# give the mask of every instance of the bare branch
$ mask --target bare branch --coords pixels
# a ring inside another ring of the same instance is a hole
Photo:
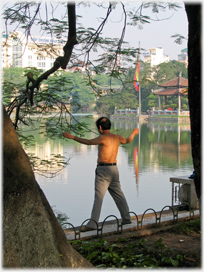
[[[74,45],[77,44],[76,35],[76,21],[75,8],[75,4],[69,4],[68,2],[67,6],[68,12],[68,17],[69,29],[68,38],[67,42],[63,48],[64,52],[64,56],[62,56],[58,57],[54,63],[54,66],[50,69],[48,70],[35,80],[36,81],[30,79],[29,84],[32,80],[32,85],[29,87],[30,93],[29,99],[32,106],[33,104],[33,96],[34,90],[35,88],[39,89],[39,86],[42,81],[46,79],[52,74],[60,68],[65,69],[68,63],[71,56]]]

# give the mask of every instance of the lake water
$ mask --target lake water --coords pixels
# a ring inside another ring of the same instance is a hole
[[[112,132],[128,137],[134,128],[139,128],[140,132],[130,144],[120,146],[117,158],[117,163],[120,175],[121,186],[127,200],[130,210],[138,214],[142,214],[146,209],[151,208],[159,212],[163,207],[172,203],[172,189],[170,177],[192,174],[193,168],[191,155],[190,134],[190,125],[177,125],[144,123],[142,124],[135,121],[114,120],[112,123]],[[81,225],[83,221],[89,218],[91,213],[94,195],[94,183],[97,154],[97,146],[90,146],[82,145],[69,139],[47,140],[37,132],[32,132],[36,139],[36,143],[33,147],[25,148],[27,152],[44,159],[48,158],[53,154],[59,154],[71,158],[67,167],[63,169],[57,167],[53,168],[53,172],[61,171],[54,177],[45,177],[39,174],[35,173],[36,180],[44,192],[51,206],[62,213],[65,213],[69,218],[69,222],[76,226]],[[100,219],[102,222],[108,215],[114,215],[120,218],[120,215],[114,202],[108,192],[107,192],[104,198]],[[91,129],[96,132],[95,125],[95,117],[87,121]],[[92,138],[98,136],[93,132],[89,132],[85,137]]]

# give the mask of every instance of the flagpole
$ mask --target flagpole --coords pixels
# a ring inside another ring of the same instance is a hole
[[[140,77],[139,79],[139,117],[141,114],[141,89],[140,84],[141,86],[140,81]],[[138,61],[140,61],[140,41],[139,44],[139,52]],[[139,72],[139,77],[140,75],[140,71]],[[140,69],[140,65],[139,68]]]

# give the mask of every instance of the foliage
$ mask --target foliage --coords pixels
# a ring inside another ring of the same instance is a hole
[[[158,106],[157,105],[157,99],[155,95],[152,94],[154,93],[150,93],[148,103],[148,107],[151,108]]]
[[[158,89],[158,85],[157,82],[161,83],[179,76],[180,71],[182,71],[182,76],[187,78],[187,69],[184,64],[177,61],[172,61],[165,63],[160,64],[155,67],[150,67],[149,63],[144,63],[141,61],[140,75],[141,93],[141,101],[143,113],[153,107],[158,107],[158,97],[152,94],[152,90]],[[99,97],[96,103],[96,109],[98,113],[105,113],[113,114],[116,106],[118,109],[122,109],[129,108],[134,109],[138,107],[139,103],[139,94],[135,91],[133,83],[135,68],[127,71],[124,77],[123,82],[123,86],[120,92],[109,94],[105,97]],[[178,100],[177,96],[173,96],[168,98],[166,105],[164,97],[161,97],[161,107],[166,109],[170,107],[177,108],[178,106]],[[181,98],[183,108],[185,111],[188,107],[188,100],[187,95]]]
[[[17,131],[19,139],[24,148],[30,147],[36,141],[31,131],[38,130],[40,134],[43,134],[50,139],[55,138],[63,138],[61,133],[69,129],[82,136],[87,127],[87,125],[83,122],[77,122],[73,123],[74,117],[71,117],[70,111],[75,112],[81,108],[78,100],[73,98],[76,97],[71,93],[73,89],[72,87],[75,83],[75,77],[68,77],[66,72],[62,71],[58,71],[51,76],[50,76],[46,83],[34,91],[36,103],[31,108],[28,102],[21,109],[19,117],[20,123],[13,123],[17,127]],[[41,175],[52,177],[56,176],[56,174],[69,164],[69,158],[67,158],[58,154],[50,154],[50,158],[40,158],[35,156],[35,154],[28,152],[28,154],[33,170],[37,173]],[[25,91],[25,84],[14,84],[19,89],[15,89],[13,84],[9,84],[6,77],[3,82],[3,91],[4,95],[3,100],[5,106],[12,120],[13,119],[12,115],[15,111],[15,106],[18,111],[18,105],[24,99],[22,95]],[[24,69],[25,75],[32,71],[35,78],[41,72],[35,68]],[[25,133],[25,128],[22,132],[22,124],[28,128],[30,127],[30,132]],[[80,73],[79,77],[82,81],[82,76]],[[85,95],[81,98],[85,100]],[[18,71],[17,67],[15,70]],[[6,69],[7,71],[11,69]]]
[[[71,88],[72,89],[70,93],[73,102],[75,101],[80,107],[78,107],[78,110],[82,108],[81,107],[86,106],[86,107],[90,106],[94,103],[95,99],[95,97],[94,93],[90,87],[90,86],[87,85],[88,78],[86,74],[78,73],[80,72],[72,73],[65,73],[64,71],[64,74],[72,83],[69,85]]]
[[[135,95],[130,93],[127,93],[129,92],[125,90],[123,91],[111,94],[109,94],[106,96],[99,97],[99,98],[96,102],[96,109],[98,113],[102,114],[104,113],[109,114],[113,114],[115,108],[122,109],[127,108],[136,109],[136,108],[138,105],[138,100],[137,100]]]
[[[57,210],[55,206],[52,206],[52,209],[57,219],[61,226],[64,222],[65,224],[69,218],[66,214],[61,212]]]
[[[198,219],[196,220],[182,223],[177,226],[174,227],[169,231],[183,234],[187,234],[188,235],[194,233],[199,233],[200,235],[201,231],[201,223],[200,219]]]
[[[62,71],[57,71],[47,80],[46,84],[42,84],[40,89],[34,91],[35,99],[36,103],[30,108],[29,102],[24,105],[21,109],[21,112],[19,118],[20,122],[28,126],[29,124],[34,130],[36,127],[34,123],[35,116],[37,116],[39,122],[44,114],[46,121],[43,125],[46,127],[45,133],[51,137],[55,136],[56,137],[61,136],[63,129],[68,127],[74,131],[80,133],[84,124],[73,126],[70,121],[71,112],[74,113],[81,109],[83,104],[88,105],[94,101],[94,96],[90,89],[85,86],[83,76],[81,73],[72,75]],[[3,102],[9,115],[18,110],[18,105],[24,99],[22,95],[25,91],[26,92],[24,84],[15,85],[17,89],[4,78],[3,85]],[[31,72],[37,77],[40,71],[35,68],[30,69],[24,69],[24,74]],[[51,117],[47,117],[47,114],[55,114]],[[61,117],[65,117],[62,123]],[[17,123],[15,123],[16,127]]]
[[[96,74],[94,77],[94,81],[99,85],[106,86],[115,85],[119,85],[121,84],[120,80],[119,80],[116,78],[111,79],[108,75],[104,74]]]
[[[96,242],[90,241],[76,241],[70,242],[75,249],[95,266],[98,268],[148,268],[169,267],[178,267],[182,264],[183,256],[181,255],[173,254],[172,250],[167,248],[162,242],[162,238],[154,242],[151,249],[145,244],[149,241],[146,239],[141,239],[139,243],[134,243],[130,242],[126,239],[122,238],[118,238],[114,243],[109,243],[105,240],[102,239]]]
[[[119,238],[112,242],[108,242],[103,239],[96,241],[80,241],[78,240],[70,242],[75,249],[95,266],[99,268],[164,268],[183,267],[186,258],[185,253],[178,253],[177,251],[167,247],[163,242],[161,238],[152,243],[148,243],[148,239],[141,239],[138,243],[134,242],[134,238]],[[201,223],[199,219],[188,222],[180,223],[176,226],[171,228],[169,231],[175,233],[192,234],[192,232],[201,233]]]
[[[49,158],[43,159],[36,156],[32,153],[27,153],[28,156],[30,160],[30,162],[34,172],[42,176],[48,177],[51,178],[55,177],[59,172],[63,170],[69,163],[70,158],[65,158],[67,157],[60,155],[62,154],[50,154]]]
[[[155,82],[163,83],[174,78],[179,76],[180,70],[182,73],[182,77],[187,78],[188,78],[187,69],[184,63],[179,62],[175,60],[174,60],[167,63],[162,63],[158,65],[154,68],[153,67],[154,77]]]
[[[24,83],[25,85],[26,78],[24,76],[24,68],[16,67],[11,67],[9,68],[3,68],[2,74],[4,79],[4,81],[5,81],[16,84]]]
[[[87,75],[80,72],[71,73],[66,71],[58,71],[48,78],[46,84],[43,84],[41,92],[36,93],[36,101],[37,105],[33,107],[31,113],[35,113],[34,109],[38,105],[38,114],[42,109],[42,113],[48,112],[52,112],[61,102],[65,104],[70,106],[70,111],[75,112],[79,111],[83,111],[83,107],[93,108],[94,102],[95,104],[96,95],[91,87],[89,86],[88,81],[89,79]],[[12,99],[19,97],[25,90],[26,75],[32,71],[32,72],[36,78],[40,71],[35,68],[30,69],[14,68],[4,68],[3,79],[3,103],[8,110]],[[93,79],[102,87],[110,82],[110,79],[108,75],[103,74],[101,75],[96,75]],[[118,84],[118,79],[111,82],[116,84]],[[42,102],[45,107],[39,107]],[[8,75],[12,74],[13,81]],[[24,83],[18,84],[14,82],[22,82]],[[14,74],[13,71],[17,71]],[[112,85],[113,88],[116,85]],[[23,108],[22,111],[23,114]]]
[[[74,112],[83,111],[84,107],[94,110],[95,99],[96,101],[95,110],[101,114],[106,113],[113,114],[115,107],[119,109],[129,108],[134,109],[138,107],[139,103],[139,99],[138,94],[133,87],[133,81],[135,69],[129,69],[123,79],[122,89],[120,91],[110,92],[105,95],[100,95],[99,89],[96,94],[94,89],[90,86],[88,75],[78,72],[73,73],[62,71],[55,72],[53,76],[49,77],[41,92],[36,93],[36,101],[38,105],[43,101],[45,107],[38,108],[38,113],[41,109],[43,113],[52,111],[58,107],[61,102],[70,106],[70,110]],[[170,78],[177,77],[180,70],[184,71],[184,76],[187,72],[185,65],[175,61],[159,65],[153,69],[148,64],[141,62],[141,71],[140,76],[141,80],[142,110],[146,111],[150,108],[158,106],[158,97],[153,95],[152,90],[159,88],[156,83],[157,81],[162,82],[164,73],[166,78]],[[7,106],[14,97],[17,99],[17,95],[25,91],[24,85],[20,84],[16,84],[14,85],[8,76],[14,68],[4,69],[5,73],[3,77],[3,97],[4,105]],[[106,74],[98,74],[92,77],[92,80],[102,87],[110,83],[110,77]],[[161,99],[161,106],[164,108],[177,108],[178,102],[177,96],[168,98],[166,106],[164,102],[164,98]],[[183,111],[188,108],[188,98],[186,96],[181,98]],[[20,74],[21,68],[15,68],[16,74],[15,78],[18,83],[22,79],[22,75]],[[35,69],[24,69],[24,76],[31,70],[37,77],[40,72]],[[154,74],[154,78],[150,79],[154,69],[158,70],[158,74]],[[111,83],[118,84],[118,80],[114,79]],[[116,85],[109,85],[110,88]],[[32,110],[33,112],[36,107],[34,106]]]

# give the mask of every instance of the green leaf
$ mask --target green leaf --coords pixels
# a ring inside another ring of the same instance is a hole
[[[97,256],[98,255],[98,251],[97,251],[90,253],[86,258],[87,260],[91,260]]]
[[[173,260],[170,256],[170,260],[173,266],[176,267],[179,265],[179,261],[177,260]]]

